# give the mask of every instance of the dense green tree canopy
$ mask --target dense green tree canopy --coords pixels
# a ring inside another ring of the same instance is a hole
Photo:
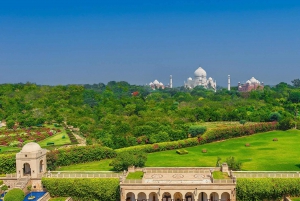
[[[149,86],[135,86],[123,81],[121,82],[111,81],[106,85],[102,83],[90,85],[40,86],[32,83],[6,84],[0,85],[0,119],[6,121],[9,128],[16,126],[28,127],[45,123],[64,123],[80,128],[83,135],[87,137],[89,143],[99,143],[113,148],[117,148],[140,144],[186,139],[189,133],[189,127],[199,122],[222,121],[237,121],[244,120],[248,122],[261,122],[270,121],[270,114],[278,113],[282,120],[287,119],[283,125],[288,126],[295,115],[295,111],[300,109],[299,89],[283,82],[273,87],[267,86],[262,90],[247,92],[240,92],[233,90],[220,89],[216,92],[199,87],[190,90],[183,87],[152,90]]]

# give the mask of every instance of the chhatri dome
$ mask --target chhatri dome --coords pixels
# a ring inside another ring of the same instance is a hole
[[[213,81],[213,80],[210,76],[207,80],[207,74],[205,70],[201,67],[197,68],[194,73],[194,78],[193,80],[190,76],[184,84],[185,87],[191,89],[197,86],[203,86],[205,88],[210,89],[214,89],[212,90],[216,91],[216,81]]]
[[[28,152],[37,152],[42,150],[42,149],[39,144],[38,144],[34,142],[30,142],[25,145],[24,146],[21,151],[21,153]]]

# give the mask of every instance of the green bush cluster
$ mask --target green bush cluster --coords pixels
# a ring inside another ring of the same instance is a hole
[[[77,179],[71,178],[42,178],[42,183],[46,188],[49,193],[50,193],[51,197],[71,197],[75,200],[88,201],[94,200],[103,201],[113,201],[120,200],[119,195],[120,194],[119,189],[119,178],[75,178]]]
[[[266,123],[262,123],[254,124],[239,126],[224,128],[211,130],[205,133],[202,137],[202,138],[208,142],[210,142],[227,139],[254,134],[255,133],[270,131],[277,129],[277,122],[268,122]]]
[[[58,166],[67,166],[73,164],[95,161],[108,158],[113,158],[116,156],[116,152],[110,148],[101,146],[102,145],[92,145],[90,146],[79,146],[61,149],[53,150],[47,153],[47,163],[48,169],[53,170]]]
[[[237,181],[236,191],[237,195],[237,200],[242,201],[246,201],[253,200],[251,201],[272,200],[276,200],[288,195],[291,196],[300,196],[300,178],[239,178]]]
[[[193,125],[189,127],[188,133],[191,134],[192,137],[197,137],[195,136],[200,135],[204,133],[207,129],[205,126],[195,125]]]
[[[232,127],[212,130],[208,131],[200,137],[190,138],[183,140],[174,141],[170,142],[164,142],[160,143],[143,145],[128,147],[123,148],[116,150],[117,152],[128,151],[143,152],[150,153],[160,151],[170,150],[177,149],[205,144],[206,143],[220,140],[229,139],[235,137],[249,135],[260,132],[270,131],[276,129],[277,123],[275,122],[269,122],[265,123],[262,123],[250,125],[243,125]]]
[[[178,149],[180,150],[176,150],[176,153],[180,155],[188,154],[188,151],[184,149]]]
[[[23,201],[23,200],[25,196],[24,192],[20,189],[19,188],[15,188],[9,191],[8,192],[4,197],[4,200],[7,201]]]
[[[139,167],[144,167],[145,164],[147,160],[147,155],[143,152],[121,152],[119,153],[118,153],[117,157],[113,159],[113,160],[110,164],[112,167],[113,165],[114,170],[119,171],[128,170],[128,167],[132,166]]]
[[[0,154],[0,174],[13,173],[17,172],[16,171],[16,154]]]

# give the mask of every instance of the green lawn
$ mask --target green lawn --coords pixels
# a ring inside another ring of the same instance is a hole
[[[213,174],[213,178],[216,179],[229,179],[230,177],[229,178],[228,173],[219,171],[214,171]]]
[[[64,201],[68,198],[66,197],[59,197],[55,198],[50,198],[49,201]]]
[[[232,139],[221,142],[217,142],[194,147],[185,148],[189,153],[185,155],[180,155],[176,154],[176,150],[167,151],[148,154],[148,159],[146,163],[147,167],[193,167],[211,167],[215,166],[218,156],[222,158],[222,161],[225,161],[227,157],[232,156],[243,162],[242,170],[260,171],[300,171],[300,160],[299,156],[300,152],[300,148],[299,144],[300,134],[300,130],[290,130],[288,131],[274,131],[265,133],[257,134],[251,136]],[[207,149],[207,153],[201,153],[202,149]],[[248,147],[244,146],[247,142],[251,145]],[[273,138],[278,138],[278,141],[273,141]]]
[[[113,171],[112,166],[109,166],[109,163],[111,163],[112,159],[106,159],[104,160],[91,162],[79,164],[72,165],[68,166],[64,166],[58,169],[58,170],[63,171]]]
[[[148,154],[148,159],[146,163],[146,167],[213,167],[216,165],[217,157],[221,157],[223,163],[227,157],[232,156],[243,162],[242,169],[244,170],[261,171],[300,171],[300,148],[299,144],[300,134],[300,130],[290,130],[288,131],[274,131],[265,133],[257,134],[250,136],[227,140],[222,142],[217,142],[194,147],[184,148],[190,153],[183,155],[178,155],[175,150],[161,152],[157,152]],[[112,168],[109,164],[111,159],[82,164],[78,164],[60,168],[60,170],[80,171],[112,170]],[[207,149],[207,153],[202,153],[202,149]],[[244,146],[247,142],[251,145],[248,147]],[[277,138],[279,141],[273,141],[273,138]]]
[[[52,142],[56,143],[53,145],[61,145],[70,144],[71,142],[68,135],[67,135],[65,130],[62,130],[62,132],[56,134],[50,137],[49,137],[42,141],[38,142],[38,144],[42,147],[46,147],[48,142]],[[62,137],[65,136],[65,137],[63,140]]]
[[[0,150],[0,154],[6,152],[17,152],[21,150],[20,148],[14,147],[4,146],[0,146],[1,152]]]
[[[300,201],[300,198],[298,197],[291,197],[291,200],[294,201]]]
[[[130,172],[126,178],[127,179],[142,179],[143,178],[143,174],[145,174],[141,171],[137,171],[135,172]]]

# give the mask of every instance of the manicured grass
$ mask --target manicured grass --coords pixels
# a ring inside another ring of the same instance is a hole
[[[20,151],[20,148],[14,147],[4,146],[0,146],[1,152],[0,150],[0,154],[6,152],[16,152]]]
[[[180,155],[176,154],[176,150],[167,151],[148,154],[148,159],[146,163],[146,167],[212,167],[216,165],[217,157],[221,157],[223,163],[228,156],[233,156],[237,159],[243,162],[242,168],[243,170],[262,171],[300,171],[300,162],[299,158],[300,148],[299,144],[300,134],[300,130],[290,130],[288,131],[274,131],[265,133],[257,134],[250,136],[227,140],[222,142],[216,142],[194,147],[184,148],[190,153],[186,155]],[[202,149],[207,149],[207,153],[201,153]],[[246,142],[250,144],[250,148],[245,146]],[[273,138],[278,138],[278,141],[273,141]]]
[[[220,171],[214,171],[213,174],[213,178],[216,179],[229,179],[228,173],[224,173]]]
[[[145,174],[141,171],[135,171],[137,172],[133,172],[129,173],[127,177],[125,178],[128,179],[142,179],[143,178],[143,174]]]
[[[113,171],[113,167],[108,164],[111,163],[112,159],[106,159],[104,160],[91,162],[79,164],[72,165],[68,166],[64,166],[58,169],[58,170],[63,171]]]
[[[49,137],[42,141],[38,142],[38,144],[42,147],[48,146],[47,145],[47,143],[50,142],[54,142],[55,144],[53,145],[61,145],[70,144],[71,142],[68,136],[65,131],[66,130],[62,130],[62,132],[56,134],[50,137]],[[63,140],[62,137],[65,136],[65,137]]]
[[[226,141],[211,143],[199,146],[184,148],[190,153],[185,155],[178,155],[175,150],[161,152],[157,152],[148,154],[148,159],[146,163],[146,167],[214,167],[218,156],[222,158],[221,162],[225,162],[227,157],[232,156],[243,162],[242,169],[244,170],[261,171],[300,171],[300,161],[299,157],[300,151],[299,141],[300,137],[300,130],[290,130],[288,131],[275,131],[257,134],[250,136],[227,140]],[[112,170],[112,168],[109,164],[111,159],[82,164],[78,164],[60,168],[60,170],[80,171]],[[208,153],[202,153],[202,149],[206,149]],[[251,146],[247,147],[244,145],[248,142]],[[273,141],[273,138],[277,138],[279,141]]]
[[[68,198],[66,197],[59,197],[55,198],[50,198],[49,201],[64,201]]]
[[[299,197],[295,198],[297,197],[291,197],[291,200],[294,201],[300,201],[300,198]]]

